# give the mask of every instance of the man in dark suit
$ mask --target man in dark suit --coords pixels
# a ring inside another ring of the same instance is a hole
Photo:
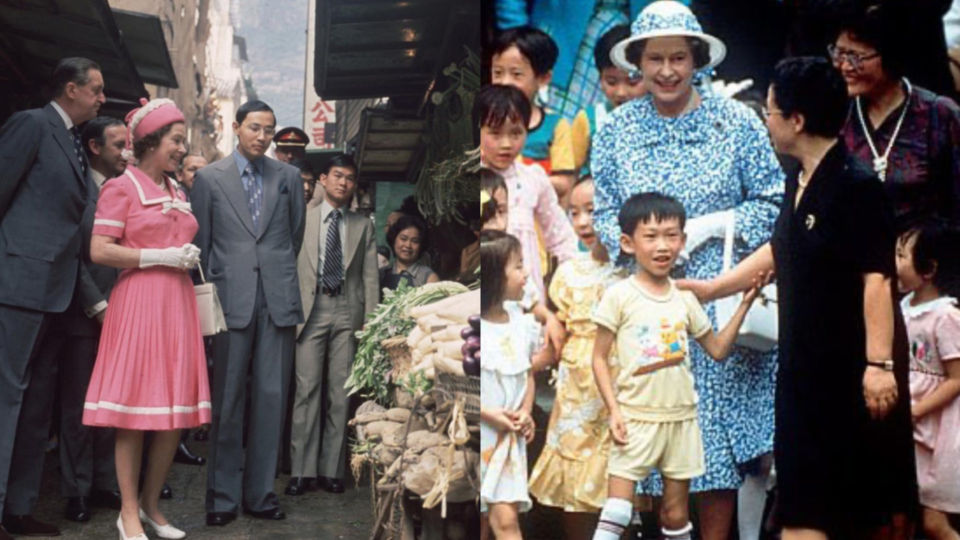
[[[89,258],[89,245],[99,191],[107,180],[122,175],[128,163],[122,153],[126,142],[127,128],[119,119],[101,115],[88,122],[82,131],[81,142],[90,165],[91,183],[88,194],[88,204],[81,223],[82,261],[97,287],[95,297],[85,299],[78,288],[74,298],[64,315],[65,345],[61,351],[59,367],[60,415],[60,438],[61,494],[68,499],[64,517],[72,521],[85,522],[91,518],[90,503],[119,510],[120,503],[114,461],[114,429],[86,427],[82,423],[83,403],[96,358],[102,321],[106,311],[109,294],[119,274],[119,269],[93,264]]]
[[[195,243],[201,250],[201,263],[207,279],[217,286],[229,331],[214,337],[213,412],[206,499],[207,525],[222,526],[233,520],[240,509],[257,518],[285,519],[273,489],[293,357],[296,325],[304,322],[297,277],[297,255],[303,238],[305,206],[298,169],[264,156],[274,133],[276,119],[271,108],[261,101],[250,101],[239,107],[233,127],[239,142],[234,154],[197,171],[190,199],[199,228]],[[251,374],[249,418],[245,414],[248,370]]]
[[[55,391],[58,349],[63,344],[61,332],[47,330],[58,323],[79,285],[85,298],[94,298],[96,286],[81,263],[81,222],[91,187],[77,126],[95,117],[105,99],[103,78],[98,64],[84,58],[69,58],[59,61],[53,74],[54,99],[43,108],[17,112],[0,129],[0,507],[3,517],[0,540],[10,538],[9,533],[20,535],[58,535],[58,528],[34,520],[30,515],[37,498]]]
[[[296,395],[293,412],[292,447],[292,476],[286,494],[299,495],[312,488],[312,478],[317,478],[319,487],[333,493],[342,493],[346,461],[346,428],[349,400],[344,387],[353,363],[356,343],[354,335],[379,302],[379,284],[375,231],[370,219],[348,209],[356,189],[357,167],[350,156],[338,155],[330,161],[327,172],[319,177],[325,193],[323,203],[307,211],[305,242],[298,258],[300,292],[306,315],[305,325],[299,325],[296,355]]]

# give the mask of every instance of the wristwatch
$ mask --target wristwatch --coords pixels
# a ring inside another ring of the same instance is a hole
[[[894,367],[893,359],[886,359],[888,360],[876,361],[872,361],[868,360],[867,365],[880,368],[886,371],[893,371]]]

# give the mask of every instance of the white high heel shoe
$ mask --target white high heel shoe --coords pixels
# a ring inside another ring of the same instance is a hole
[[[175,540],[181,539],[186,537],[186,533],[170,524],[160,525],[152,520],[141,508],[139,511],[139,516],[141,521],[145,522],[151,526],[159,538]]]
[[[141,533],[135,536],[131,537],[126,536],[123,525],[122,521],[122,517],[118,517],[117,523],[117,527],[119,532],[119,540],[149,540],[145,533]]]

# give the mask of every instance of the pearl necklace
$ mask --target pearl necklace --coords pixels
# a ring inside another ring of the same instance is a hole
[[[860,96],[856,96],[855,101],[859,120],[866,140],[873,156],[873,167],[881,181],[885,181],[888,159],[905,117],[909,105],[909,101],[912,95],[912,87],[908,79],[904,77],[902,80],[907,90],[907,95],[903,104],[903,108],[899,117],[893,133],[882,156],[880,155],[870,134],[863,114]]]

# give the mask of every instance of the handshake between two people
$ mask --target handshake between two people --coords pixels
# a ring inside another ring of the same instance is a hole
[[[156,266],[165,266],[186,271],[194,268],[199,264],[201,249],[191,243],[187,243],[179,247],[172,247],[159,249],[149,248],[145,248],[140,250],[139,268],[146,268]]]

